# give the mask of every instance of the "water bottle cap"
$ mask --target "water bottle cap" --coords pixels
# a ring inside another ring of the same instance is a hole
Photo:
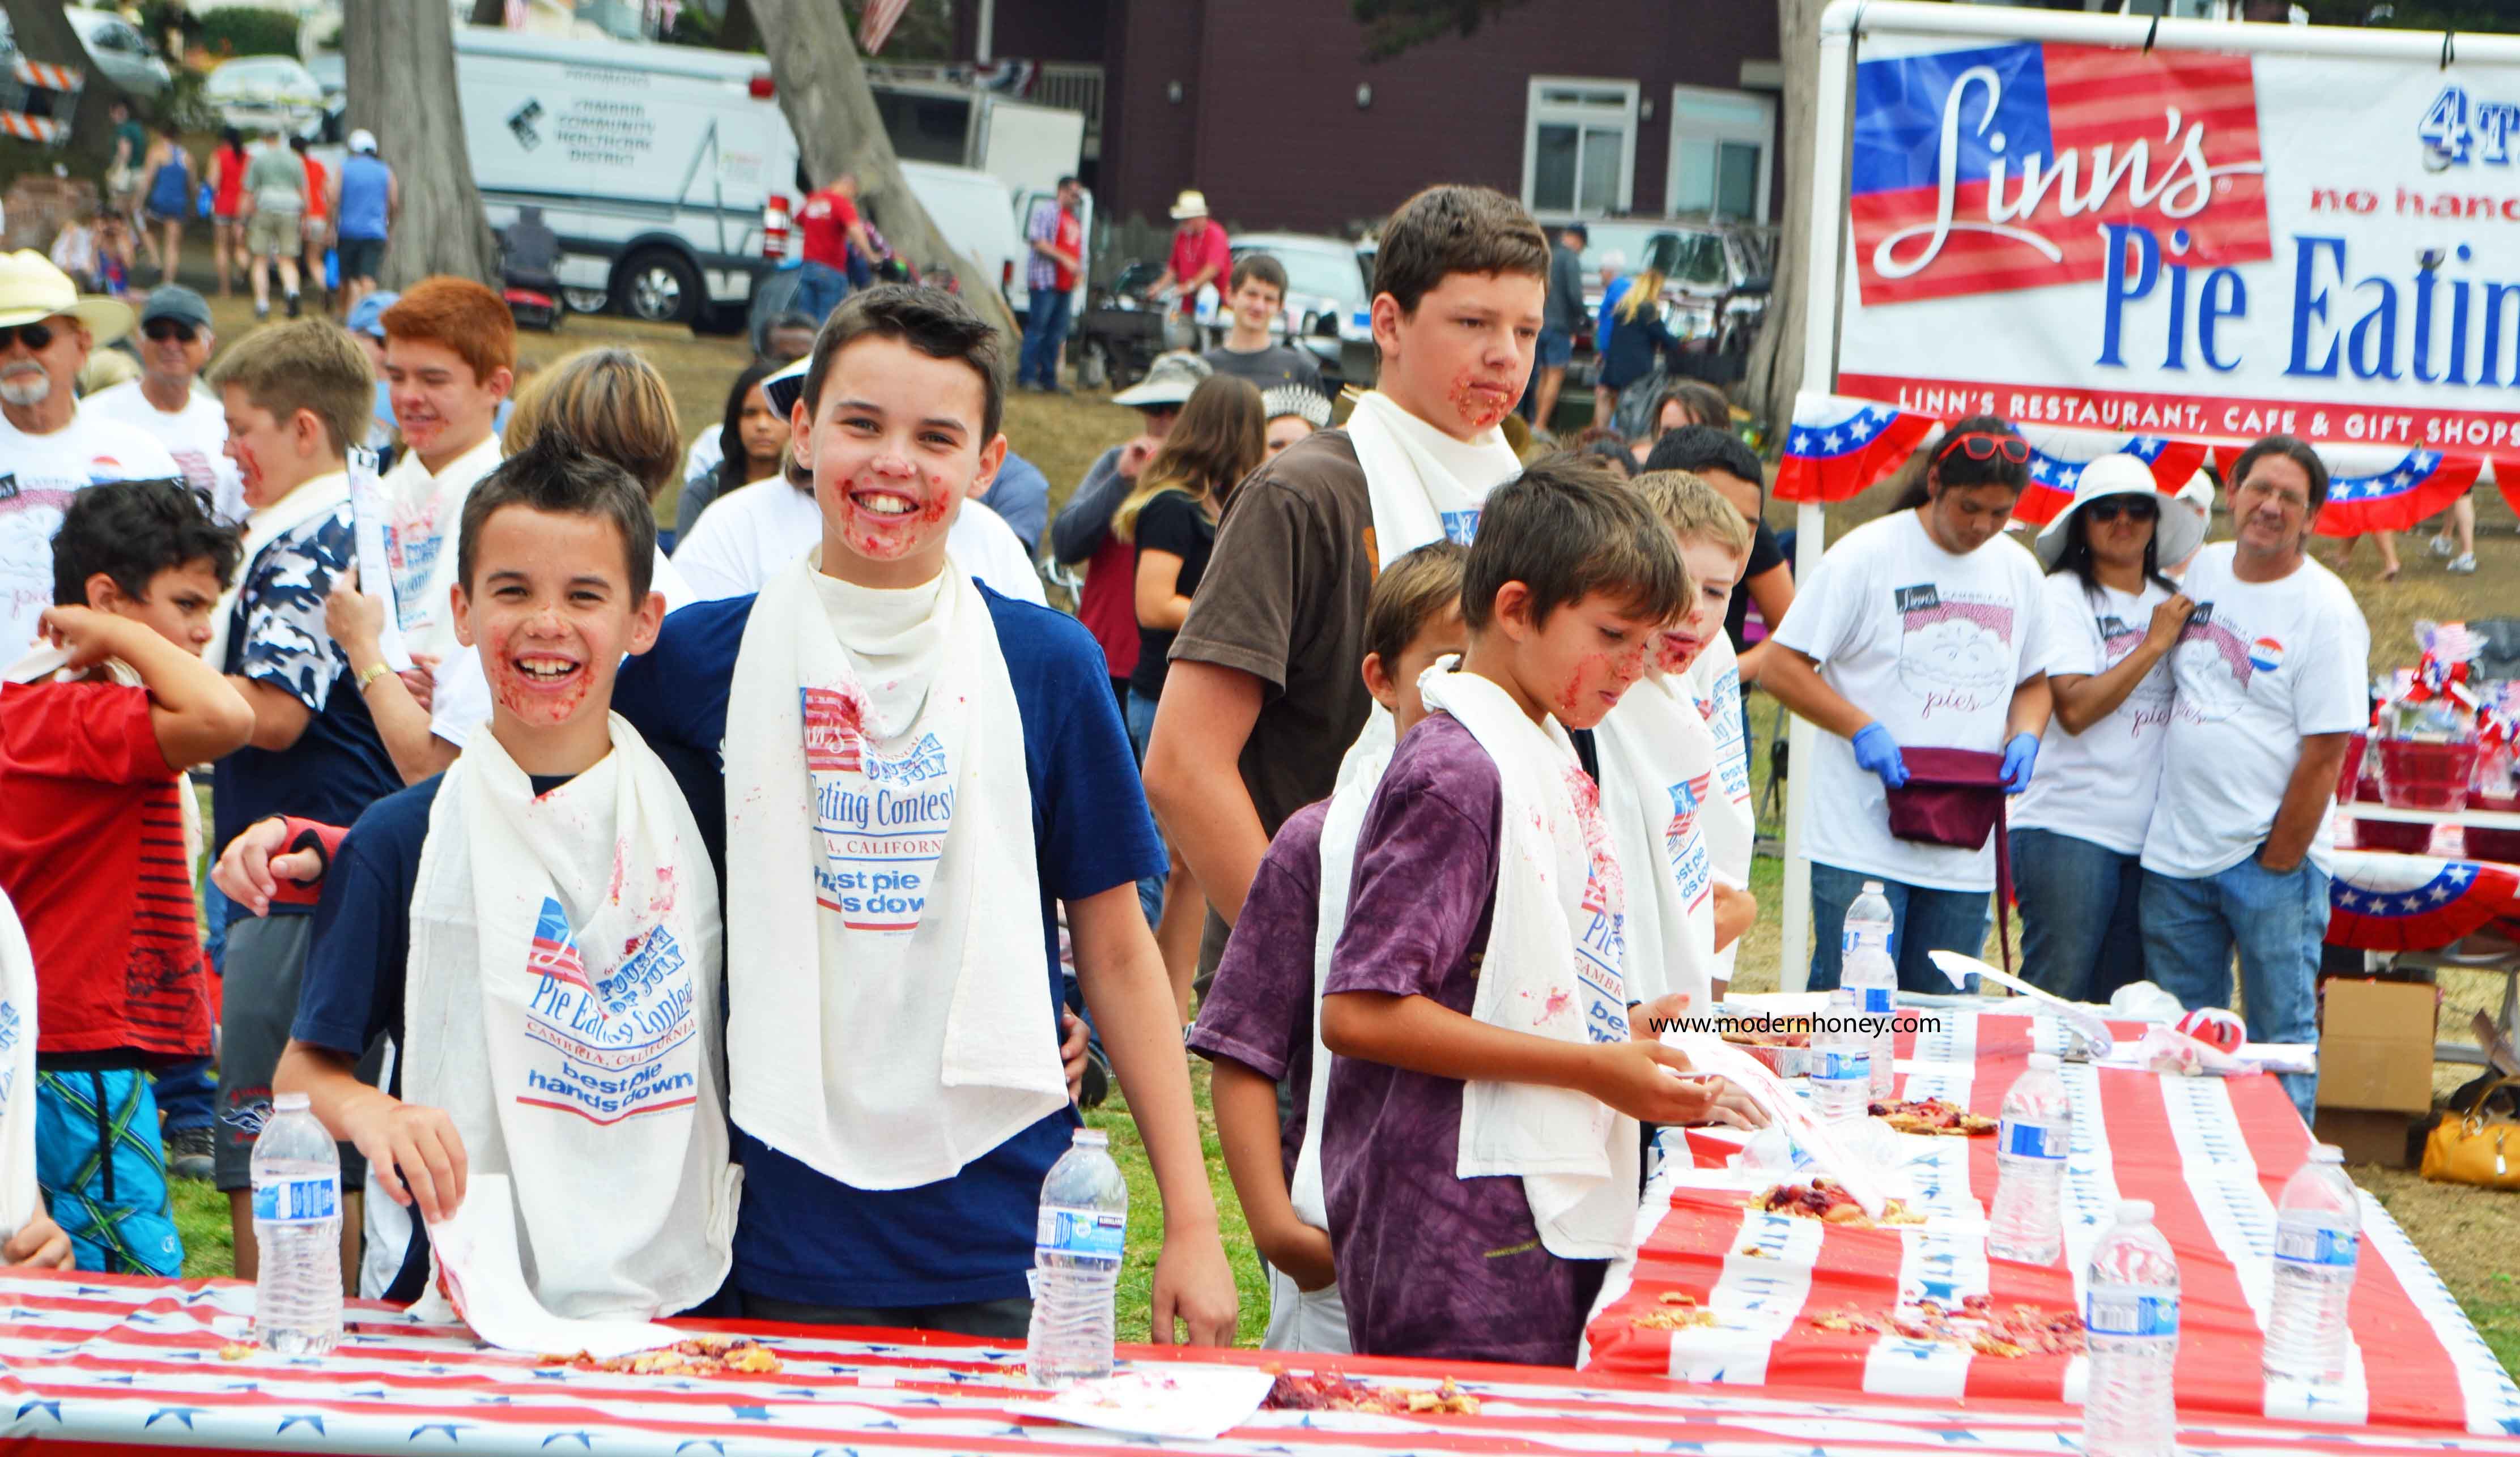
[[[2116,1209],[2116,1218],[2118,1223],[2151,1223],[2154,1214],[2154,1205],[2150,1200],[2125,1199],[2119,1202]]]
[[[1884,894],[1884,887],[1882,882],[1875,880],[1868,880],[1863,883],[1863,894],[1879,895]]]
[[[2060,1060],[2056,1054],[2041,1051],[2034,1051],[2028,1055],[2028,1068],[2037,1071],[2056,1071],[2060,1065]]]
[[[2335,1145],[2322,1143],[2315,1146],[2310,1161],[2315,1164],[2327,1165],[2342,1165],[2344,1161],[2343,1149]]]
[[[282,1092],[274,1094],[272,1107],[280,1113],[306,1111],[310,1108],[310,1095],[304,1092]]]
[[[1106,1147],[1108,1142],[1106,1133],[1100,1129],[1087,1127],[1077,1129],[1073,1135],[1072,1146],[1100,1148]]]

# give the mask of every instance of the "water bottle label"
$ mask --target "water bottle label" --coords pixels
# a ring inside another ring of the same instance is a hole
[[[2068,1137],[2065,1129],[2049,1126],[2007,1120],[2002,1121],[1999,1147],[2000,1152],[2012,1157],[2061,1161],[2066,1157]]]
[[[2359,1241],[2357,1232],[2325,1226],[2278,1224],[2275,1243],[2275,1258],[2302,1264],[2352,1269],[2357,1263]]]
[[[1037,1226],[1037,1254],[1060,1256],[1071,1258],[1098,1258],[1118,1262],[1125,1253],[1125,1214],[1047,1206],[1040,1208]]]
[[[1842,1081],[1869,1080],[1869,1054],[1863,1051],[1816,1050],[1811,1055],[1810,1078],[1823,1081]]]
[[[1885,987],[1866,987],[1856,991],[1857,1011],[1866,1016],[1890,1016],[1893,1012],[1894,988]]]
[[[2122,1289],[2091,1292],[2086,1299],[2085,1324],[2091,1334],[2124,1337],[2175,1336],[2179,1329],[2179,1301],[2174,1293]]]
[[[256,1181],[252,1189],[252,1216],[256,1221],[290,1223],[314,1222],[335,1217],[338,1214],[338,1178],[310,1178],[293,1180]]]

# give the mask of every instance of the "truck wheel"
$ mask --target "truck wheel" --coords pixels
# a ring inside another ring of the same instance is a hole
[[[562,298],[570,312],[589,315],[604,313],[610,305],[610,293],[604,289],[576,287],[566,287],[562,290]]]
[[[615,279],[615,293],[619,311],[634,318],[655,323],[688,324],[697,318],[706,301],[698,272],[690,261],[672,249],[659,247],[642,250],[628,259]]]
[[[1107,347],[1101,339],[1087,339],[1079,349],[1075,368],[1079,386],[1091,390],[1102,389],[1108,382],[1110,375],[1110,359]]]

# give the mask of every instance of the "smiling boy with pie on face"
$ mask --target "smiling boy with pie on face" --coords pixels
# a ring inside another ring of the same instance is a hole
[[[727,890],[730,1108],[745,1182],[732,1278],[750,1318],[927,1328],[1019,1340],[1026,1333],[1039,1188],[1078,1126],[1060,1062],[1056,901],[1065,904],[1080,984],[1145,1141],[1162,1198],[1164,1244],[1151,1283],[1153,1340],[1231,1345],[1237,1302],[1203,1166],[1172,995],[1134,885],[1166,865],[1095,641],[1072,618],[993,594],[946,553],[954,514],[1004,462],[999,337],[950,293],[881,286],[853,295],[827,321],[791,404],[791,458],[812,476],[823,539],[757,594],[684,607],[621,677],[616,703],[673,768],[706,833],[719,836]]]

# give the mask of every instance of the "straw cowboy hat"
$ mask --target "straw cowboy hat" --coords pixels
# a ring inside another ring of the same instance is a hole
[[[1202,192],[1194,189],[1186,189],[1180,192],[1170,211],[1170,217],[1177,221],[1208,217],[1209,211]]]
[[[2200,548],[2206,532],[2205,520],[2189,508],[2169,509],[2178,497],[2160,491],[2148,464],[2131,455],[2113,454],[2089,463],[2083,469],[2072,501],[2038,533],[2034,549],[2043,566],[2053,570],[2069,540],[2070,521],[2088,503],[2107,497],[2139,495],[2154,502],[2158,508],[2154,529],[2157,561],[2166,565],[2182,561]]]
[[[134,313],[126,303],[99,295],[81,295],[70,278],[39,251],[23,249],[0,257],[0,328],[13,328],[59,316],[73,317],[89,331],[93,345],[102,346],[122,338],[134,326]]]

